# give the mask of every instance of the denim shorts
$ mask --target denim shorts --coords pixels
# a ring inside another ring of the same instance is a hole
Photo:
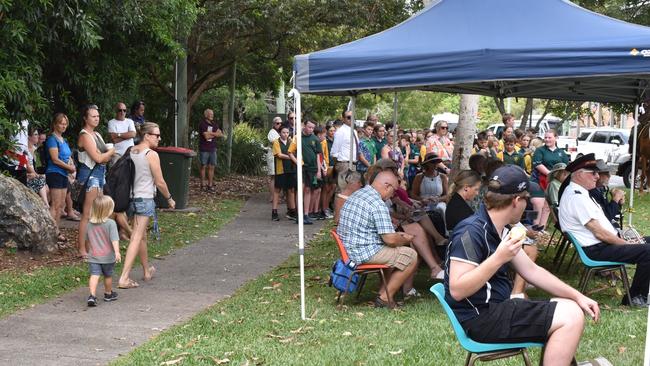
[[[88,191],[93,188],[103,189],[105,182],[106,166],[104,165],[97,164],[93,170],[84,164],[80,164],[76,179],[83,184],[88,178],[88,182],[86,186]],[[92,176],[90,174],[92,170]]]
[[[113,263],[106,263],[102,264],[98,263],[89,263],[89,267],[90,275],[95,276],[99,276],[103,275],[105,277],[110,277],[112,276],[115,264]]]
[[[216,166],[217,160],[217,156],[216,151],[209,152],[201,151],[199,152],[199,156],[200,164],[203,166],[210,165],[212,166]]]
[[[155,203],[153,198],[133,198],[130,202],[128,212],[129,217],[133,215],[142,216],[153,217],[155,212]]]

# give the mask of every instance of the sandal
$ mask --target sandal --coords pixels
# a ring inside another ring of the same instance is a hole
[[[156,271],[156,268],[153,266],[149,266],[148,273],[149,271],[149,276],[146,276],[146,274],[143,278],[143,281],[151,281]]]
[[[139,284],[131,279],[128,279],[127,283],[126,284],[118,283],[118,288],[123,289],[128,289],[135,288],[139,287]]]
[[[65,216],[65,219],[71,221],[79,221],[82,219],[78,216],[74,215],[69,215]]]

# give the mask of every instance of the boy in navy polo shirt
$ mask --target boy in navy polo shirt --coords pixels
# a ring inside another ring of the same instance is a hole
[[[476,213],[458,224],[454,230],[448,250],[445,278],[445,297],[470,338],[478,342],[493,343],[546,342],[543,365],[569,365],[575,354],[584,326],[584,311],[597,321],[600,313],[597,303],[566,284],[553,275],[530,260],[521,248],[525,236],[509,235],[510,225],[516,224],[520,220],[529,196],[529,181],[523,169],[512,164],[496,170],[490,180],[484,202]],[[528,282],[560,298],[549,301],[535,301],[524,299],[510,299],[512,285],[507,272],[510,266]]]

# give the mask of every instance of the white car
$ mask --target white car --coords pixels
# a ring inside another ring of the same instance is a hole
[[[559,137],[557,143],[558,147],[563,148],[570,154],[571,160],[586,154],[593,153],[595,154],[596,159],[601,159],[607,162],[611,171],[617,171],[617,167],[615,163],[619,156],[628,153],[628,148],[629,130],[609,127],[602,127],[598,128],[582,128],[577,138]]]

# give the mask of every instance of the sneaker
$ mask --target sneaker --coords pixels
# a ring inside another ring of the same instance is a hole
[[[109,294],[104,293],[104,300],[105,302],[109,302],[116,301],[118,298],[118,294],[115,292],[113,291]]]
[[[332,219],[334,216],[333,212],[330,208],[326,208],[323,213],[327,219]]]
[[[407,298],[418,298],[422,296],[415,288],[411,288],[411,290],[410,290],[404,294],[404,297]]]
[[[312,225],[313,223],[308,215],[306,215],[303,217],[303,221],[304,225]]]
[[[631,298],[631,304],[628,303],[627,296],[624,296],[622,302],[621,300],[621,304],[625,306],[638,307],[646,307],[648,306],[647,299],[644,295],[638,295]]]
[[[290,220],[295,220],[297,219],[297,215],[296,215],[295,211],[292,210],[287,212],[285,217]]]
[[[280,221],[279,217],[277,212],[272,212],[272,221]]]
[[[310,218],[308,219],[317,220],[319,217],[320,216],[316,213],[309,213],[307,216]]]
[[[97,304],[97,300],[95,296],[91,295],[90,295],[87,300],[87,303],[88,307],[95,307]]]
[[[325,216],[324,212],[317,212],[319,213],[315,213],[315,215],[318,221],[319,220],[323,220],[327,219],[326,214]]]

